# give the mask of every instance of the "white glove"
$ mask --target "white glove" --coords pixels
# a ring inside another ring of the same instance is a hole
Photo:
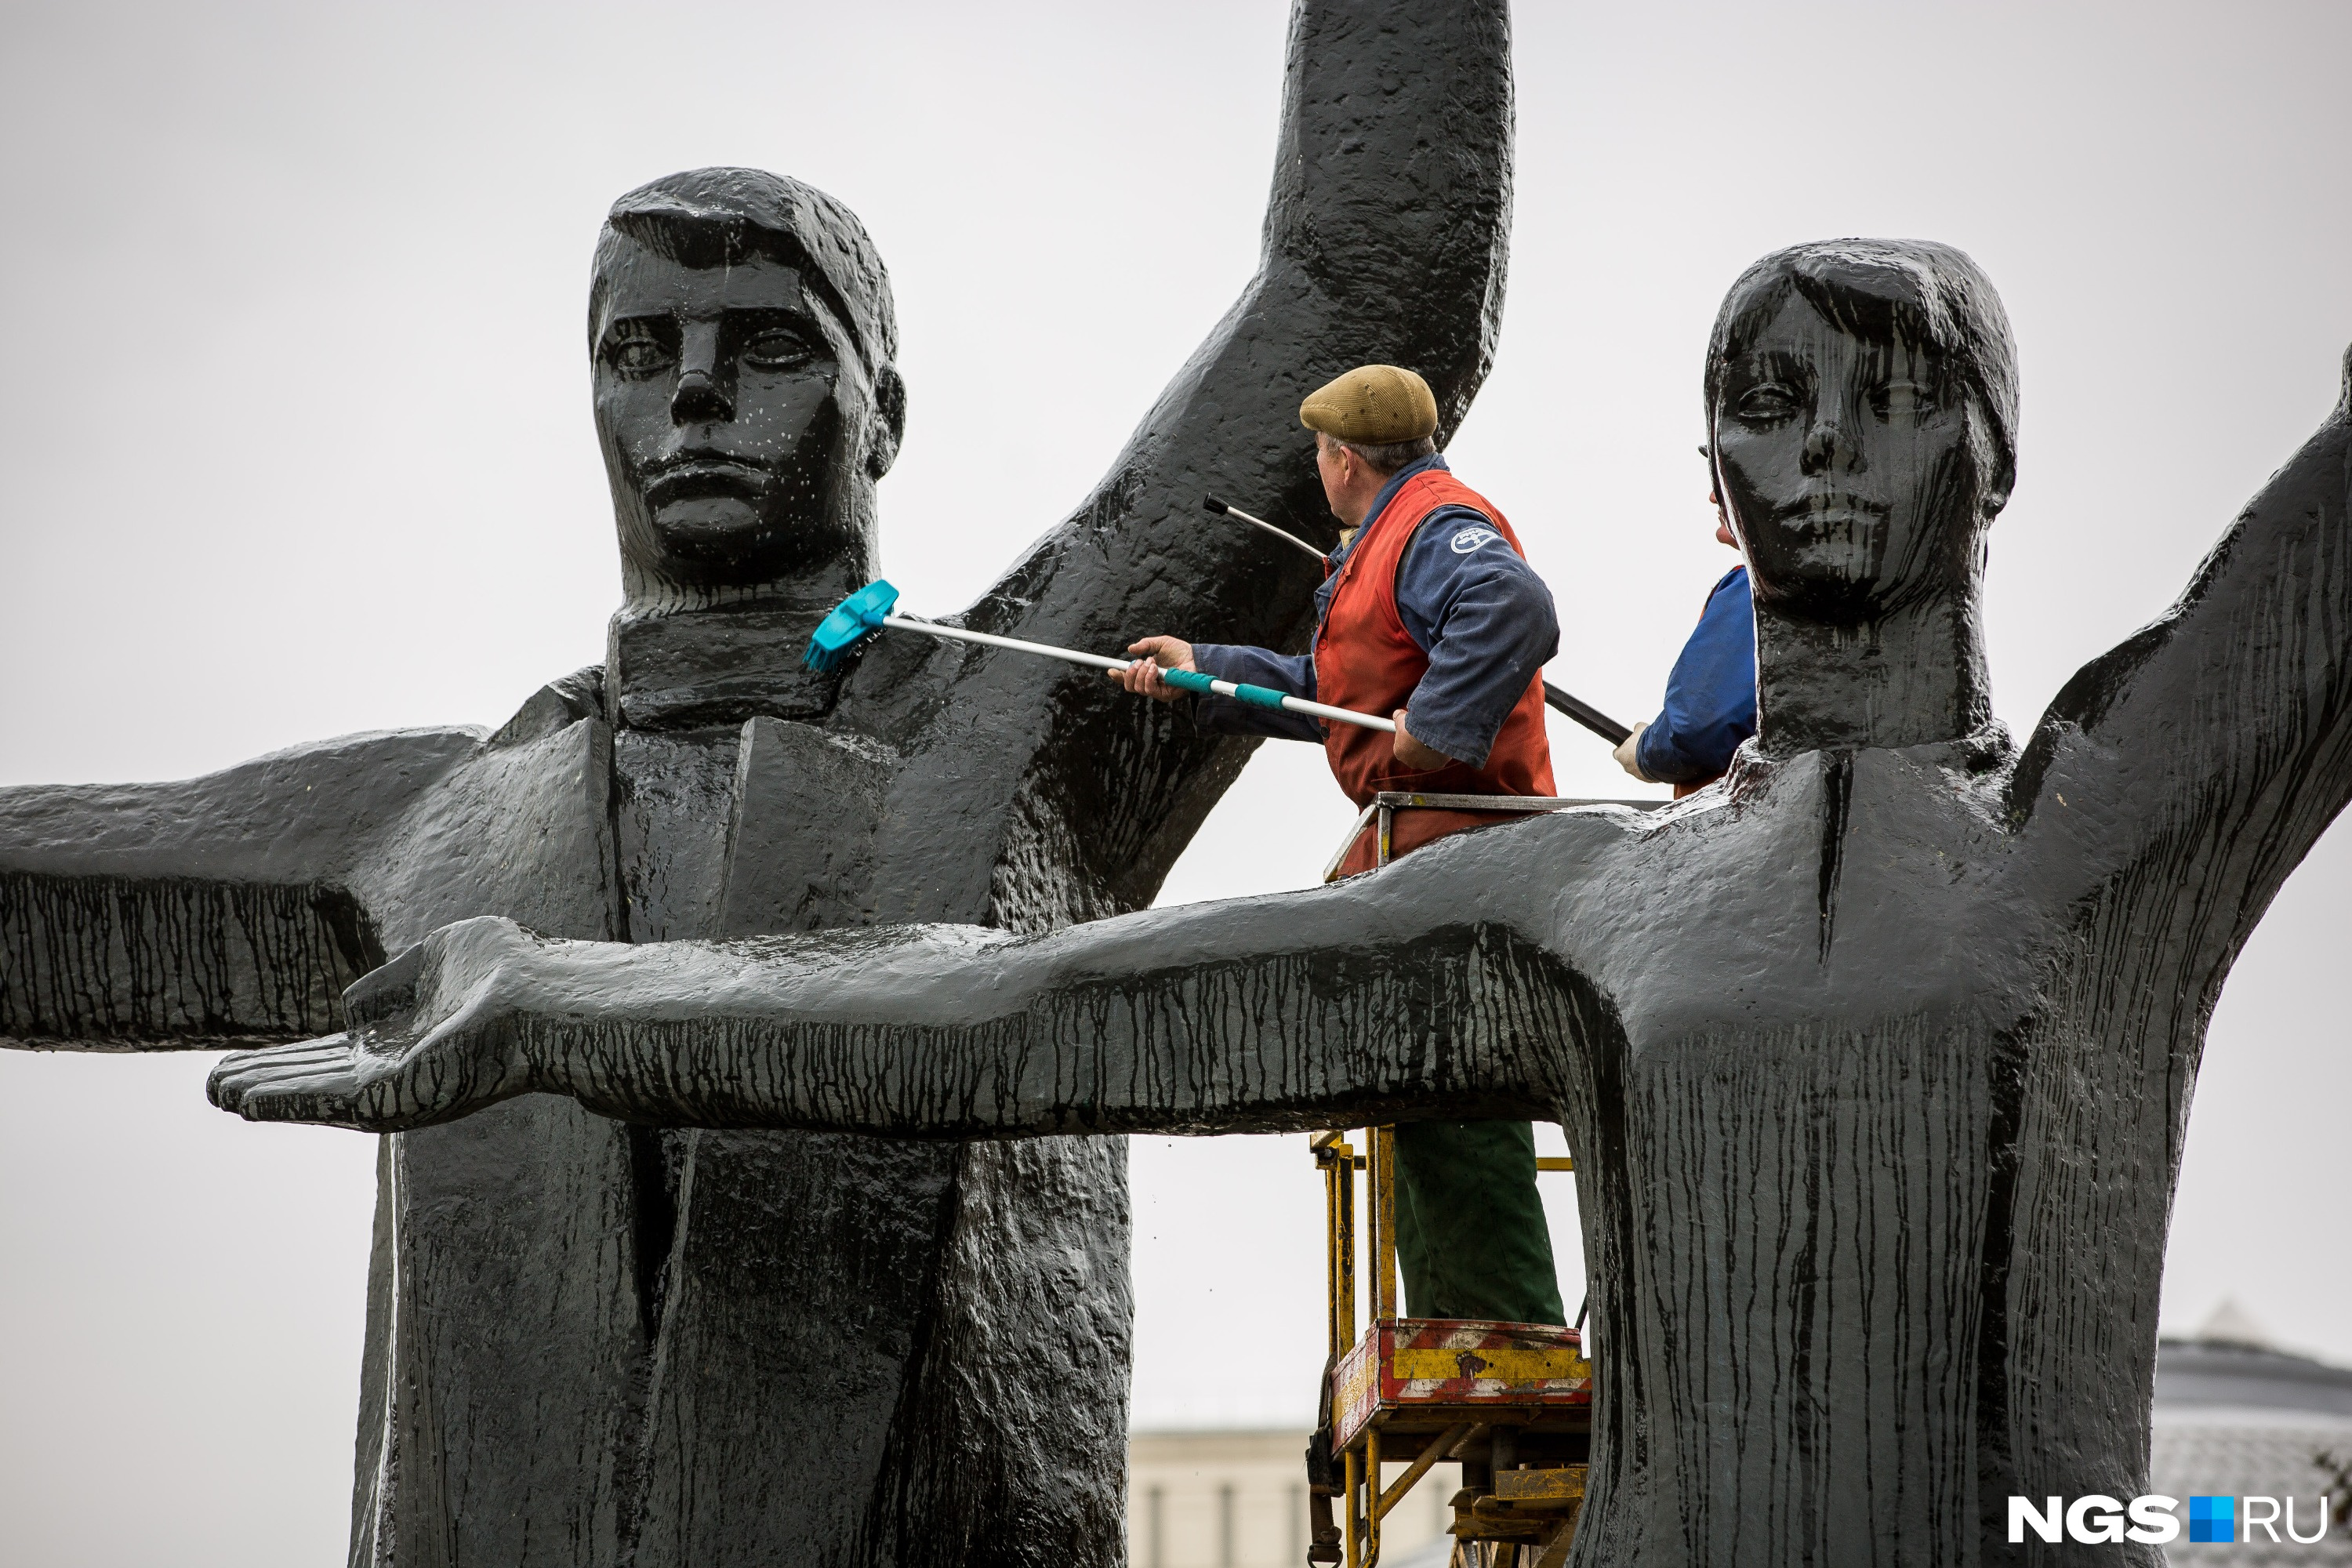
[[[1656,783],[1641,771],[1637,759],[1637,749],[1643,734],[1649,726],[1646,721],[1635,724],[1627,739],[1613,749],[1612,755],[1624,771],[1637,780],[1646,783]]]

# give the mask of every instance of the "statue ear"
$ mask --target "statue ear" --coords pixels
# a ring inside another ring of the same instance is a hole
[[[1981,516],[1986,523],[1991,522],[2004,510],[2011,496],[2015,481],[2015,460],[2004,454],[1997,457],[1993,473],[1983,492],[1980,503]]]
[[[1980,395],[1971,393],[1968,406],[1971,442],[1980,472],[1987,476],[1979,504],[1981,522],[1990,524],[2006,508],[2015,485],[2016,467],[2013,450],[1999,434]]]
[[[894,464],[903,438],[906,406],[905,383],[894,367],[886,363],[880,367],[875,377],[872,415],[867,427],[864,467],[869,478],[877,480],[884,477]]]

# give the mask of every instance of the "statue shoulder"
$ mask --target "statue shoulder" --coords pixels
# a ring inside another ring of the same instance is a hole
[[[604,666],[598,664],[583,668],[543,686],[531,695],[505,723],[490,734],[485,745],[491,749],[500,749],[544,738],[583,719],[603,717]]]

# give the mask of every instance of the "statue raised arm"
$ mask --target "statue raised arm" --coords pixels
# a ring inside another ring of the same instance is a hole
[[[2278,885],[2352,792],[2352,397],[2225,535],[2179,605],[2067,686],[2021,756],[1990,715],[1979,607],[1984,541],[2015,477],[2015,351],[1993,288],[1969,258],[1938,244],[1846,239],[1776,253],[1735,283],[1709,342],[1705,402],[1714,476],[1755,581],[1761,723],[1725,781],[1654,815],[1576,811],[1455,837],[1360,880],[1271,901],[1150,914],[1027,942],[932,928],[784,946],[635,951],[545,944],[507,926],[454,930],[360,990],[368,1015],[349,1037],[225,1061],[214,1094],[249,1114],[403,1126],[542,1089],[633,1116],[1018,1137],[1083,1125],[1211,1131],[1551,1106],[1573,1150],[1599,1342],[1592,1480],[1571,1563],[1971,1563],[2048,1559],[2038,1537],[2011,1540],[2010,1500],[2143,1494],[2164,1234],[2204,1026],[2230,961]],[[2098,1550],[2152,1565],[2158,1543],[2130,1539]]]
[[[2346,355],[2338,405],[2222,534],[2179,599],[2158,619],[2077,673],[2055,699],[2024,747],[2010,794],[2021,841],[2044,843],[2055,874],[2081,877],[2080,890],[2161,922],[2196,948],[2201,991],[2217,992],[2224,972],[2285,878],[2347,802],[2347,781],[2341,760],[2352,747],[2352,705],[2347,702],[2343,626],[2352,613],[2352,558],[2345,542],[2347,465],[2352,465],[2352,352]],[[2121,884],[2141,878],[2149,883],[2145,896]]]
[[[1436,9],[1354,5],[1302,5],[1293,20],[1278,154],[1256,276],[1142,421],[1094,492],[959,619],[975,628],[1069,647],[1118,649],[1146,627],[1181,626],[1202,639],[1303,647],[1320,574],[1301,555],[1258,531],[1203,515],[1205,493],[1255,498],[1277,523],[1313,541],[1336,540],[1296,407],[1321,377],[1368,361],[1415,366],[1437,391],[1441,445],[1457,429],[1493,357],[1507,255],[1511,108],[1506,12],[1500,3]],[[1146,905],[1192,833],[1255,745],[1221,741],[1082,675],[1046,676],[1030,657],[912,639],[893,647],[887,638],[847,686],[850,721],[909,749],[890,786],[890,816],[919,830],[888,833],[862,916],[883,920],[964,919],[984,899],[997,921],[1028,930]],[[997,745],[950,749],[911,744],[911,730],[985,710]],[[971,853],[973,835],[1000,846],[992,858]]]

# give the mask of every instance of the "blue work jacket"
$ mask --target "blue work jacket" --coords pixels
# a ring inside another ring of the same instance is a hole
[[[1757,689],[1754,615],[1747,567],[1734,566],[1712,589],[1698,622],[1670,672],[1664,709],[1640,736],[1634,757],[1643,776],[1661,782],[1689,784],[1712,780],[1726,772],[1736,749],[1757,730]]]

